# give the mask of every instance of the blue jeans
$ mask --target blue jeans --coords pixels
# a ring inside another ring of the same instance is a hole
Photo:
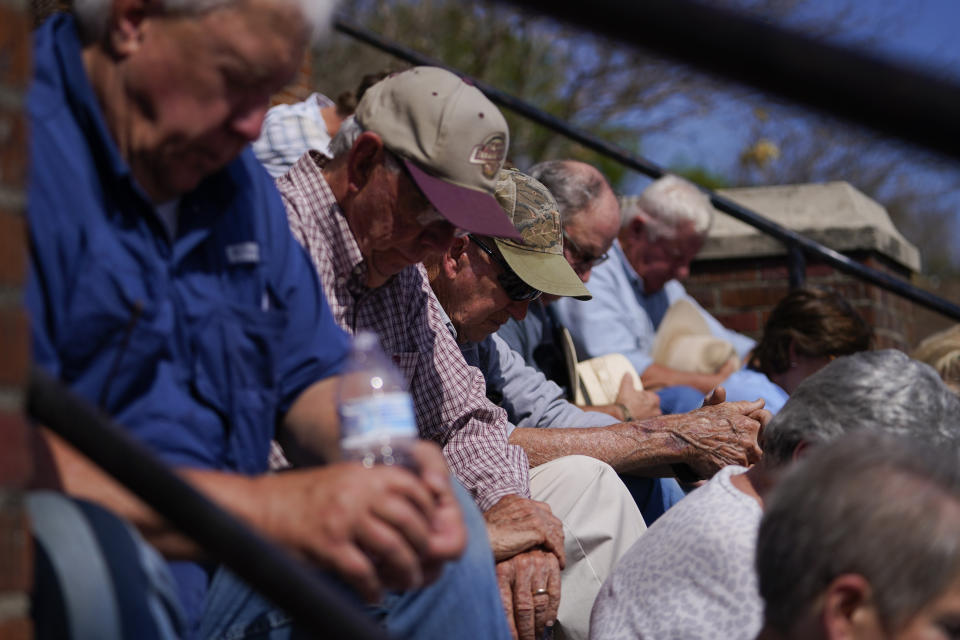
[[[633,497],[644,518],[645,523],[649,526],[667,510],[686,495],[676,480],[672,478],[648,478],[621,474],[621,478]],[[705,396],[697,389],[687,386],[674,386],[661,389],[655,392],[660,397],[661,409],[664,414],[684,413],[700,408]]]
[[[674,386],[661,388],[655,392],[660,397],[661,411],[665,414],[671,414],[686,413],[701,407],[704,399],[704,394],[695,388],[687,386]]]
[[[483,518],[470,496],[458,483],[454,482],[455,491],[463,511],[469,537],[466,551],[458,561],[447,564],[439,579],[424,589],[387,594],[379,605],[366,607],[366,612],[379,622],[396,638],[440,639],[464,637],[506,639],[510,637],[503,608],[499,596],[492,555]],[[225,569],[219,568],[207,596],[199,637],[205,640],[283,640],[306,637],[294,627],[290,618]],[[363,604],[345,586],[343,591],[356,601],[359,609]]]
[[[674,478],[652,478],[621,474],[620,477],[628,489],[641,512],[645,523],[648,527],[666,511],[686,495],[678,483]]]

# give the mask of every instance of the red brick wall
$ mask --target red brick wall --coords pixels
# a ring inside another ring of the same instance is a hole
[[[22,415],[23,393],[29,362],[28,326],[21,302],[26,260],[26,244],[24,218],[24,185],[26,170],[27,134],[21,105],[30,73],[29,34],[32,21],[25,1],[0,0],[0,639],[19,640],[32,637],[32,629],[27,614],[32,563],[22,491],[29,480],[32,469],[25,422]]]
[[[790,290],[785,256],[768,258],[697,261],[691,265],[691,275],[685,283],[688,292],[724,325],[758,339],[772,307]],[[877,348],[897,348],[908,350],[916,341],[913,304],[896,295],[839,272],[824,264],[809,262],[806,271],[807,284],[831,288],[845,297],[851,304],[875,329]],[[862,264],[901,277],[909,277],[908,271],[873,252],[858,252],[849,256]]]

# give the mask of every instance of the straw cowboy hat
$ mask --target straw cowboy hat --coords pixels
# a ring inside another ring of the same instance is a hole
[[[689,300],[679,299],[668,309],[655,335],[652,356],[655,363],[680,371],[710,374],[717,372],[731,357],[737,357],[736,351],[730,342],[713,336],[705,319],[694,305]]]
[[[630,376],[636,389],[642,390],[643,386],[639,376],[632,364],[624,355],[616,353],[609,354],[578,362],[575,348],[569,331],[564,327],[561,332],[562,338],[561,342],[573,393],[574,403],[578,405],[603,405],[615,403],[619,392],[621,382],[625,374]]]

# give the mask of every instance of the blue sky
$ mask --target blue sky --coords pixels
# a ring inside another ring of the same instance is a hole
[[[802,20],[820,16],[829,17],[848,7],[852,12],[842,31],[831,37],[833,41],[948,77],[960,83],[960,0],[809,0],[797,17]],[[720,151],[731,148],[740,149],[744,146],[736,134],[743,129],[737,125],[750,105],[728,104],[720,107],[705,119],[693,119],[685,125],[659,136],[652,136],[644,140],[643,152],[660,164],[702,165],[721,173],[737,158],[736,154]]]

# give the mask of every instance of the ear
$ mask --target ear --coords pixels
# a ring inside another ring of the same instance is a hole
[[[454,238],[452,242],[450,249],[443,254],[442,263],[442,268],[446,276],[451,279],[455,277],[460,270],[459,263],[466,253],[469,245],[469,237]]]
[[[822,607],[821,618],[825,637],[834,640],[842,640],[877,637],[880,627],[878,617],[872,601],[872,589],[866,578],[857,574],[842,574],[832,580],[822,598]]]
[[[385,157],[385,151],[382,140],[375,132],[364,132],[358,137],[349,153],[347,161],[347,168],[348,190],[352,192],[360,192],[370,180],[376,167],[384,163]]]
[[[798,462],[801,458],[805,457],[812,449],[811,444],[806,441],[800,441],[796,446],[792,453],[791,458],[791,462],[794,463]]]
[[[110,51],[119,58],[124,58],[136,52],[139,48],[143,39],[143,29],[145,18],[158,7],[156,0],[115,0],[112,4],[107,33]]]

